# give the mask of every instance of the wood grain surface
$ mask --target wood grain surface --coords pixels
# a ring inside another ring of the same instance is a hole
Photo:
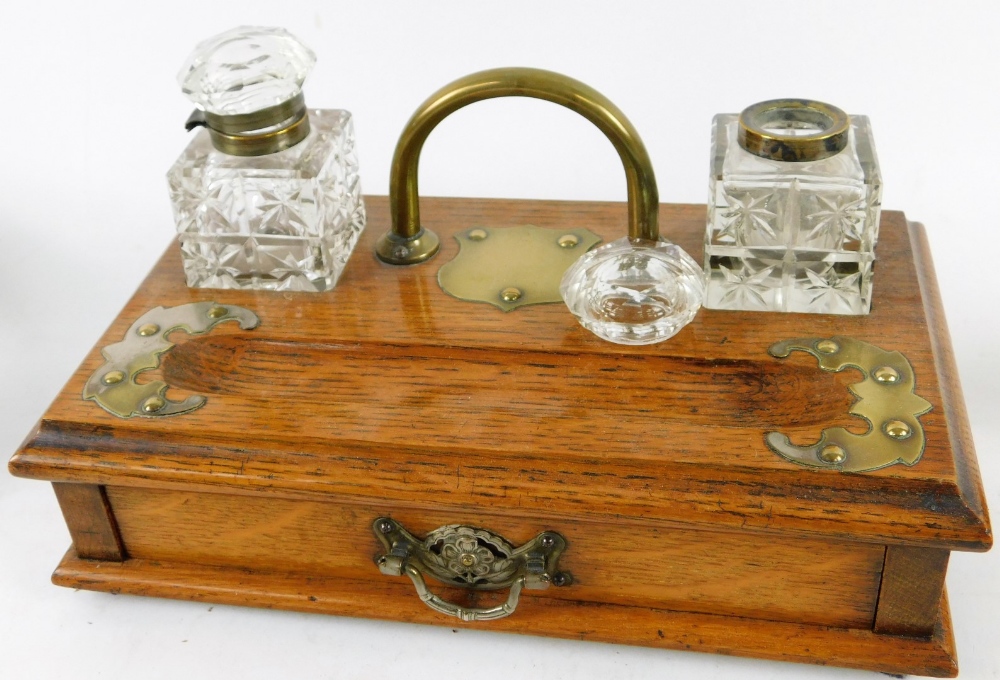
[[[433,612],[416,597],[407,577],[386,578],[379,582],[267,571],[251,568],[196,566],[149,560],[130,560],[123,565],[79,559],[70,549],[53,576],[55,584],[76,588],[245,606],[266,607],[467,628],[743,656],[874,670],[888,673],[954,677],[958,672],[947,599],[941,601],[938,620],[932,636],[912,638],[878,635],[868,630],[817,626],[609,604],[595,604],[538,596],[536,591],[524,591],[514,616],[493,621],[468,623]]]
[[[558,531],[569,542],[558,569],[572,573],[573,585],[541,591],[543,597],[721,614],[845,627],[872,628],[884,556],[882,546],[721,532],[638,527],[577,521],[519,520],[480,510],[461,514],[403,509],[389,501],[370,506],[118,487],[108,487],[108,495],[131,558],[233,567],[252,565],[259,569],[371,580],[374,584],[385,579],[373,562],[383,552],[370,527],[376,518],[389,515],[419,537],[448,524],[469,524],[499,533],[517,547],[546,530]],[[464,606],[477,606],[467,599],[482,596],[475,590],[452,589]]]
[[[877,614],[874,627],[874,632],[895,635],[924,636],[932,634],[937,617],[937,610],[944,587],[945,576],[950,555],[949,551],[899,546],[888,546],[885,558],[885,568],[879,595]]]
[[[915,252],[902,213],[883,213],[872,314],[861,317],[704,311],[668,343],[626,348],[601,341],[581,328],[562,305],[531,306],[512,312],[450,298],[435,283],[437,268],[457,252],[451,234],[473,225],[586,226],[609,240],[624,234],[625,207],[621,204],[424,198],[424,221],[442,236],[443,251],[428,264],[402,268],[380,264],[372,254],[372,242],[389,227],[385,198],[369,197],[369,224],[337,288],[324,295],[190,289],[184,285],[177,249],[172,247],[81,366],[9,467],[14,474],[52,480],[255,494],[291,498],[336,498],[376,502],[389,497],[411,507],[487,508],[509,516],[663,523],[964,550],[985,550],[992,540],[958,386],[937,372],[952,365],[946,329],[939,321],[933,277],[918,238]],[[866,423],[846,415],[850,375],[825,374],[802,352],[780,361],[767,356],[768,345],[784,338],[843,334],[903,352],[915,367],[918,393],[934,405],[921,419],[928,439],[921,462],[857,475],[802,468],[779,458],[763,444],[766,431],[779,428],[799,444],[815,441],[823,427],[849,423],[862,432]],[[171,396],[197,391],[210,396],[206,407],[182,417],[120,420],[80,397],[83,382],[102,362],[99,347],[119,341],[132,320],[157,305],[171,306],[199,300],[241,305],[257,311],[263,323],[251,332],[225,323],[204,338],[172,334],[181,345],[163,359],[162,375],[177,382]],[[703,206],[661,206],[662,232],[698,257],[704,224]]]
[[[127,555],[123,546],[116,520],[103,487],[91,484],[75,484],[54,482],[53,487],[73,542],[75,553],[85,559],[116,561],[124,561]]]

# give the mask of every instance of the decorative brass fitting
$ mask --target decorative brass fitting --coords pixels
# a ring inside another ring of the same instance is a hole
[[[793,99],[777,99],[758,103],[746,108],[739,116],[738,144],[745,150],[762,158],[788,162],[799,162],[820,160],[837,154],[847,146],[851,119],[845,112],[834,106],[817,101]],[[810,131],[804,134],[783,133],[778,130],[783,128],[789,130]]]
[[[785,358],[793,351],[805,351],[817,358],[821,369],[836,372],[851,368],[859,370],[865,377],[861,382],[852,384],[849,389],[857,398],[849,413],[865,420],[870,430],[863,434],[855,434],[841,427],[825,428],[816,443],[806,446],[793,445],[787,435],[777,432],[768,432],[765,437],[767,446],[788,461],[809,467],[859,473],[876,470],[899,462],[911,467],[922,458],[925,445],[925,436],[919,417],[930,410],[933,405],[915,393],[916,380],[911,363],[899,351],[887,351],[863,341],[843,336],[828,338],[800,338],[775,343],[767,351],[776,358]]]
[[[135,378],[142,372],[157,368],[160,363],[160,357],[175,345],[167,339],[172,331],[182,331],[193,335],[205,333],[221,322],[235,319],[243,330],[255,329],[260,319],[250,310],[234,305],[223,306],[210,301],[185,304],[170,308],[158,307],[148,311],[133,323],[121,341],[104,347],[101,352],[106,362],[92,374],[84,387],[83,398],[94,401],[108,412],[121,418],[170,416],[188,413],[206,404],[206,397],[194,394],[181,401],[173,401],[166,398],[167,384],[160,379],[138,383]]]
[[[622,159],[627,179],[629,236],[634,239],[656,240],[658,236],[658,192],[651,161],[638,133],[622,112],[603,95],[583,83],[558,73],[528,68],[501,68],[472,74],[447,85],[430,96],[416,111],[405,126],[396,147],[390,176],[390,208],[393,229],[381,237],[376,246],[376,255],[384,262],[398,265],[415,264],[429,259],[438,251],[440,244],[437,236],[421,224],[419,212],[418,167],[421,149],[430,132],[447,116],[472,103],[497,97],[518,96],[542,99],[567,107],[594,123],[610,140]]]
[[[189,118],[185,126],[188,131],[200,126],[208,129],[213,146],[224,153],[239,156],[257,156],[271,154],[291,147],[305,139],[310,131],[310,123],[302,92],[294,97],[271,107],[245,114],[222,115],[196,109]]]
[[[545,589],[551,584],[559,587],[572,584],[572,574],[558,569],[558,560],[567,546],[566,540],[558,533],[550,531],[543,532],[527,543],[517,548],[499,534],[483,529],[461,525],[446,525],[431,532],[423,539],[416,538],[395,520],[381,516],[372,523],[373,532],[385,551],[374,559],[380,571],[387,576],[408,576],[414,585],[420,600],[435,611],[467,621],[487,621],[507,617],[515,611],[522,589]],[[489,608],[469,608],[449,602],[432,593],[427,586],[425,574],[447,585],[480,590],[511,589],[505,603]]]

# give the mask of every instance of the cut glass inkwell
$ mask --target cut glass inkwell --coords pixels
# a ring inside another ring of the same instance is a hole
[[[316,60],[314,53],[283,28],[239,27],[204,41],[193,51],[177,77],[184,93],[198,106],[186,124],[189,130],[203,126],[167,174],[187,282],[191,287],[295,291],[326,291],[335,286],[365,225],[365,210],[361,194],[352,117],[348,110],[306,109],[301,86]]]
[[[808,100],[787,99],[762,102],[749,107],[740,114],[720,114],[714,118],[709,200],[704,263],[707,282],[706,307],[717,309],[775,311],[857,315],[869,313],[872,295],[872,278],[881,203],[881,181],[870,124],[866,116],[850,116],[830,105]]]

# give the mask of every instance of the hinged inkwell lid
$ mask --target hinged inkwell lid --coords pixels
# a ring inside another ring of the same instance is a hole
[[[209,130],[214,148],[231,155],[254,156],[277,152],[295,145],[308,135],[310,126],[301,85],[317,60],[315,54],[287,30],[279,28],[240,26],[199,43],[178,74],[177,79],[185,95],[198,106],[185,125],[189,130],[203,125]]]

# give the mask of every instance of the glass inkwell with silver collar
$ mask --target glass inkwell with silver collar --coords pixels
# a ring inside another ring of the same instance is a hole
[[[749,107],[740,114],[719,114],[714,119],[704,267],[707,279],[706,308],[860,315],[870,312],[873,270],[881,204],[881,181],[870,124],[867,116],[849,116],[835,106],[807,100],[785,99],[762,102]]]
[[[365,210],[361,194],[352,117],[346,110],[306,109],[301,86],[317,57],[289,32],[279,28],[239,27],[204,41],[193,51],[177,77],[183,91],[198,107],[187,122],[187,130],[203,127],[168,172],[169,191],[178,231],[187,283],[191,287],[323,292],[335,286],[365,225]]]

